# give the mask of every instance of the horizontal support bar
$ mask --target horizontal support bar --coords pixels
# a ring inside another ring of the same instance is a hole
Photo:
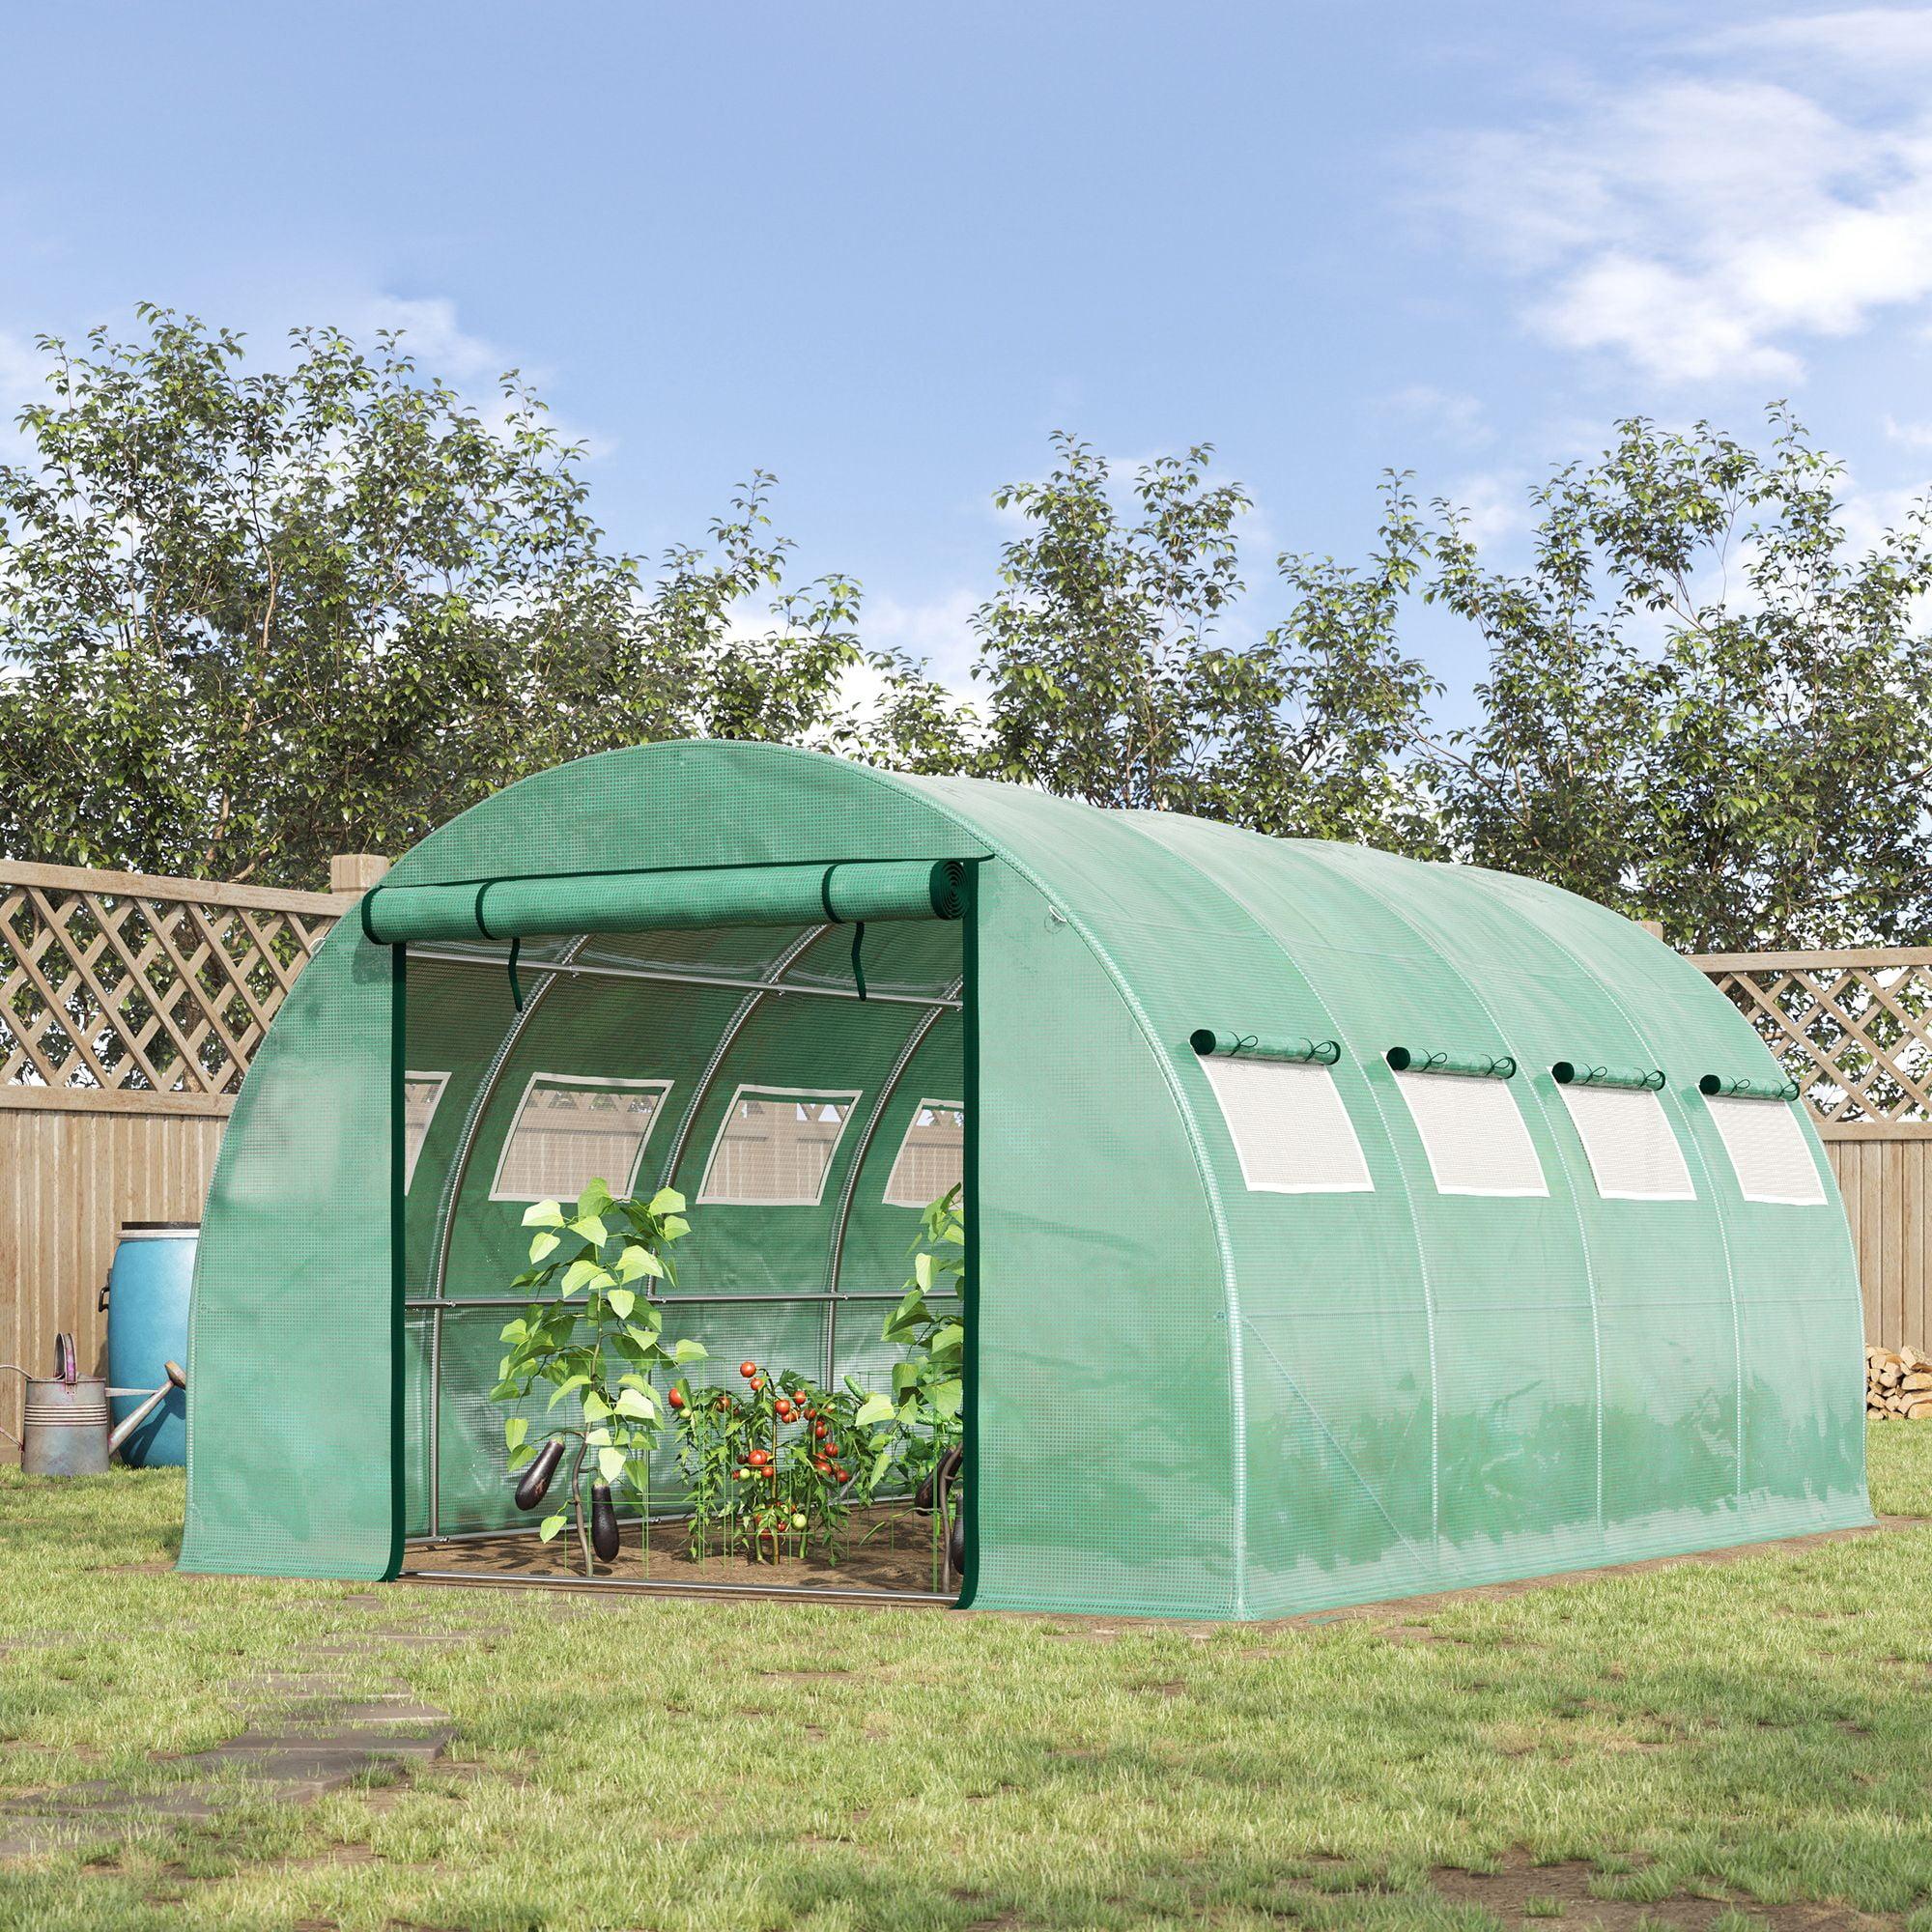
[[[1551,1075],[1556,1084],[1659,1091],[1665,1085],[1665,1075],[1662,1069],[1623,1066],[1605,1066],[1559,1061],[1551,1065]]]
[[[962,860],[938,861],[864,861],[508,878],[457,885],[379,885],[364,895],[359,908],[365,937],[385,945],[476,937],[494,940],[577,934],[958,919],[963,917],[968,867]]]
[[[801,1584],[713,1584],[613,1577],[585,1577],[568,1574],[543,1578],[483,1572],[454,1572],[404,1569],[396,1581],[505,1589],[531,1589],[599,1591],[645,1595],[740,1597],[840,1601],[848,1603],[939,1607],[954,1605],[956,1598],[945,1593],[838,1588]]]
[[[233,1111],[235,1096],[123,1088],[56,1088],[10,1085],[0,1088],[0,1110],[48,1111],[128,1116],[225,1118]]]
[[[676,1295],[641,1295],[638,1297],[662,1309],[762,1303],[790,1305],[842,1302],[898,1302],[905,1291],[839,1292],[756,1293]],[[472,1297],[406,1297],[405,1310],[506,1308],[521,1309],[532,1306],[533,1296],[480,1296]],[[926,1291],[926,1300],[957,1299],[956,1291]]]
[[[1191,1034],[1188,1041],[1197,1055],[1248,1058],[1287,1062],[1333,1065],[1339,1060],[1341,1049],[1337,1041],[1287,1037],[1267,1037],[1240,1034],[1202,1027]]]
[[[868,990],[863,997],[855,988],[790,984],[667,970],[519,959],[519,974],[547,974],[716,987],[742,992],[865,1001],[868,1004],[889,1004],[957,1010],[962,1003],[956,999]],[[487,967],[499,972],[508,968],[508,953],[458,952],[412,946],[410,956],[412,960]]]
[[[1761,1077],[1735,1077],[1707,1072],[1698,1082],[1699,1091],[1709,1096],[1741,1097],[1775,1102],[1789,1102],[1797,1099],[1801,1091],[1794,1080],[1773,1081]]]
[[[1513,1078],[1518,1069],[1516,1059],[1507,1055],[1456,1054],[1395,1045],[1386,1051],[1385,1059],[1390,1067],[1398,1072],[1436,1073],[1467,1077]]]

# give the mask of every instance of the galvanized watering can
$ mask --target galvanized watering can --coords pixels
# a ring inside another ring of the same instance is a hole
[[[79,1376],[72,1338],[65,1333],[56,1336],[56,1374],[50,1378],[36,1378],[14,1363],[0,1364],[21,1375],[26,1387],[20,1448],[23,1473],[50,1475],[105,1474],[113,1451],[175,1387],[186,1387],[185,1373],[172,1359],[166,1363],[166,1379],[155,1390],[110,1389],[102,1376]],[[110,1432],[108,1404],[110,1396],[146,1398]]]

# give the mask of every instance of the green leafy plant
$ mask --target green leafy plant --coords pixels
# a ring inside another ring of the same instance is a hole
[[[604,1180],[592,1180],[570,1209],[549,1200],[528,1208],[523,1223],[532,1230],[530,1267],[511,1284],[542,1296],[500,1331],[507,1346],[493,1400],[523,1400],[536,1383],[551,1383],[550,1410],[568,1401],[564,1421],[534,1430],[522,1414],[506,1419],[505,1437],[513,1472],[531,1463],[549,1443],[552,1468],[571,1443],[577,1445],[570,1477],[572,1506],[554,1511],[540,1525],[543,1541],[554,1539],[574,1512],[586,1576],[593,1569],[584,1521],[582,1471],[591,1455],[600,1484],[626,1487],[640,1498],[648,1526],[649,1461],[666,1422],[652,1380],[653,1369],[700,1361],[707,1351],[696,1340],[680,1339],[667,1348],[662,1338],[663,1313],[650,1296],[655,1284],[675,1282],[669,1245],[689,1232],[683,1195],[664,1188],[647,1203],[612,1196]]]
[[[868,1434],[872,1459],[867,1481],[872,1492],[910,1491],[917,1505],[933,1509],[935,1576],[952,1566],[957,1474],[963,1443],[964,1315],[958,1298],[965,1272],[965,1220],[957,1185],[923,1210],[920,1237],[913,1245],[914,1270],[903,1296],[885,1321],[881,1339],[906,1347],[909,1354],[893,1368],[890,1394],[872,1394],[858,1407],[854,1422]]]

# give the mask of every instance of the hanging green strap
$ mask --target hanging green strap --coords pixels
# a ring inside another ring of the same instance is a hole
[[[512,938],[507,958],[508,977],[516,1011],[520,1014],[524,1011],[524,999],[519,979],[518,966],[522,941],[518,938]]]

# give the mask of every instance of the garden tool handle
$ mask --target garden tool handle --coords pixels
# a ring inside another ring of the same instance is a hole
[[[175,1385],[172,1379],[164,1379],[160,1386],[151,1393],[114,1428],[108,1438],[108,1452],[111,1457],[133,1431],[171,1392]]]

